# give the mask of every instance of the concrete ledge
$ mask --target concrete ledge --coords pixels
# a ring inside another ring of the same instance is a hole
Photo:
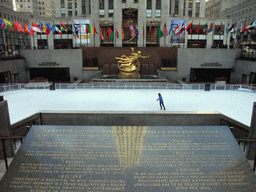
[[[220,120],[221,114],[218,112],[167,112],[163,111],[159,112],[142,111],[134,112],[129,112],[117,111],[113,112],[103,111],[99,112],[81,111],[41,111],[41,121],[43,125],[87,125],[110,126],[172,126],[189,126],[210,125],[220,125]]]

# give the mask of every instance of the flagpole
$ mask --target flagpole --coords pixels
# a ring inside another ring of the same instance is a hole
[[[116,34],[115,33],[116,33],[115,30],[116,29],[112,29],[114,30],[114,34],[115,38],[114,46],[116,47]],[[115,28],[116,26],[116,21],[115,23]]]
[[[81,46],[81,22],[80,24],[80,48]]]
[[[95,46],[95,30],[94,32],[94,48]],[[95,23],[92,24],[95,26]],[[95,28],[94,27],[94,29],[95,29]]]
[[[54,45],[53,46],[55,50],[55,41],[54,43],[55,39],[55,34],[54,32],[53,35],[53,41]],[[55,28],[54,27],[54,31],[55,33]],[[54,20],[53,23],[54,25]]]
[[[88,27],[87,38],[87,48],[88,46],[89,37],[88,39],[89,30],[89,27],[87,26]]]
[[[200,20],[199,22],[198,35],[198,49],[199,47],[199,40],[200,28]]]
[[[151,26],[151,22],[150,25],[150,48],[151,46],[151,29],[152,31]]]
[[[47,36],[47,47],[49,50],[48,41],[48,34],[46,34]],[[47,24],[47,21],[46,22]],[[47,26],[46,25],[46,27],[47,27]]]
[[[144,46],[144,38],[145,34],[144,27],[144,21],[143,24],[143,48]]]

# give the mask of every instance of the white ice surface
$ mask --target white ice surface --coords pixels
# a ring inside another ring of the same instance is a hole
[[[11,124],[15,123],[42,110],[70,110],[93,111],[160,111],[159,103],[157,100],[159,91],[161,93],[167,110],[166,111],[178,112],[187,111],[217,111],[246,125],[250,126],[253,104],[256,100],[256,94],[242,91],[222,91],[184,90],[140,90],[130,90],[114,89],[110,90],[104,89],[102,90],[93,89],[89,90],[57,90],[53,91],[47,90],[23,90],[0,93],[8,102]]]

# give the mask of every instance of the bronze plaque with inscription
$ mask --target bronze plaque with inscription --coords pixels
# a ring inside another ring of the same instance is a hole
[[[29,132],[18,152],[0,183],[0,191],[17,192],[79,192],[90,191],[94,192],[111,191],[135,192],[152,191],[186,191],[203,192],[207,191],[226,192],[255,191],[256,185],[256,177],[228,127],[224,126],[197,126],[177,127],[173,126],[167,127],[160,126],[156,127],[130,126],[46,126],[33,126]]]

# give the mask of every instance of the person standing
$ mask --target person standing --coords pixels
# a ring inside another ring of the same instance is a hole
[[[166,109],[163,103],[163,99],[160,93],[158,93],[159,99],[158,97],[157,102],[159,100],[160,107],[161,111],[163,106],[164,110],[166,110]]]

